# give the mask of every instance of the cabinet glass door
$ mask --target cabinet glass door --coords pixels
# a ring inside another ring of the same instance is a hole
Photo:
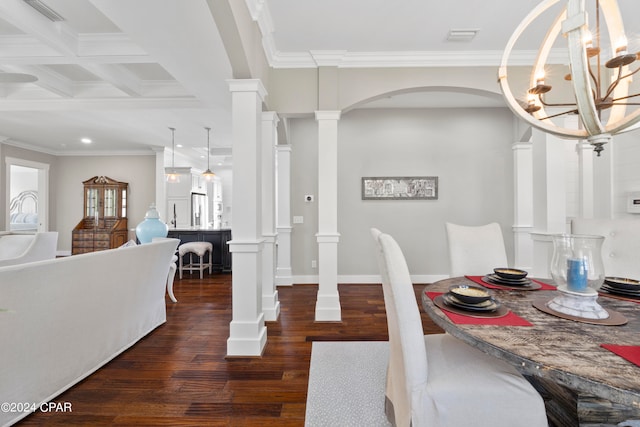
[[[126,218],[127,216],[127,190],[125,189],[123,189],[121,195],[122,198],[121,203],[122,210],[121,215],[121,217]]]
[[[94,217],[97,215],[98,201],[98,189],[94,188],[87,188],[86,205],[86,217]]]
[[[112,188],[105,188],[104,193],[104,217],[112,217],[116,216],[116,189]]]

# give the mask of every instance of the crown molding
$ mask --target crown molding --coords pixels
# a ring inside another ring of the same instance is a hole
[[[78,151],[74,150],[70,151],[64,150],[54,150],[50,148],[39,146],[37,146],[8,138],[0,141],[0,144],[3,144],[35,152],[56,156],[83,156],[92,157],[96,156],[100,157],[109,156],[150,156],[155,155],[154,152],[153,147],[149,147],[149,149],[123,150],[109,150],[93,151],[89,152],[85,151]]]
[[[330,51],[290,52],[277,52],[270,48],[270,65],[274,68],[315,68],[321,66],[333,66],[341,68],[387,68],[410,67],[457,67],[480,66],[499,66],[503,55],[503,51],[420,51],[394,52],[364,52]],[[511,55],[510,65],[515,66],[533,65],[537,55],[537,51],[516,51]],[[549,64],[568,64],[568,57],[565,50],[553,50],[549,57]]]

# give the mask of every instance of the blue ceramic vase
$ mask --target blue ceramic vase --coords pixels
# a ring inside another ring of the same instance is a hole
[[[168,226],[160,220],[159,214],[154,204],[152,204],[145,215],[145,219],[136,226],[136,234],[137,238],[141,244],[150,243],[153,238],[162,237],[166,237],[168,233]]]

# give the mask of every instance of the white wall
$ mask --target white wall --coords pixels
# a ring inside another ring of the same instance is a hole
[[[338,275],[378,275],[369,228],[375,226],[395,237],[403,249],[412,275],[435,275],[448,273],[448,259],[444,223],[448,221],[470,225],[478,225],[494,221],[501,223],[509,254],[513,248],[511,228],[513,220],[513,177],[511,144],[514,140],[514,117],[508,109],[441,109],[375,110],[353,110],[342,115],[338,130],[338,230],[341,235],[339,246]],[[292,245],[292,267],[294,276],[318,274],[311,266],[311,261],[318,258],[315,237],[317,230],[317,203],[304,203],[304,194],[317,194],[317,125],[314,119],[291,119],[292,171],[292,216],[304,215],[304,224],[293,224]],[[439,176],[439,199],[434,201],[361,201],[361,178],[367,176]]]
[[[614,156],[614,175],[613,179],[614,191],[613,211],[615,217],[625,217],[640,218],[640,214],[631,214],[627,213],[627,197],[630,192],[640,192],[640,129],[632,132],[621,134],[614,136],[613,140],[610,146],[605,146],[605,150],[610,150]]]
[[[150,204],[155,202],[155,155],[143,156],[62,156],[58,158],[58,170],[56,182],[51,185],[56,188],[57,208],[57,223],[52,226],[52,230],[59,231],[58,250],[63,252],[71,252],[72,229],[83,219],[83,186],[82,182],[95,176],[105,176],[129,184],[128,207],[128,229],[135,229],[136,225],[143,220]]]

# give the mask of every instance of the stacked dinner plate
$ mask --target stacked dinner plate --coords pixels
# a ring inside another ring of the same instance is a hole
[[[448,292],[442,295],[443,300],[446,305],[463,310],[478,312],[492,312],[500,308],[500,303],[492,297],[490,293],[485,289],[474,286],[462,284],[463,285],[456,285],[451,287]]]
[[[604,283],[602,285],[600,289],[610,293],[632,298],[640,298],[640,281],[634,279],[614,277],[605,277]]]
[[[508,268],[494,268],[494,274],[489,274],[483,277],[482,280],[490,284],[512,287],[527,286],[532,284],[531,280],[526,277],[528,273],[523,270]]]

